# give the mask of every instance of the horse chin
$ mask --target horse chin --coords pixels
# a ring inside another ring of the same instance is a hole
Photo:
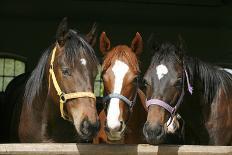
[[[79,136],[81,140],[81,142],[91,142],[93,140],[94,136],[84,135],[80,135],[79,133]]]
[[[152,145],[165,144],[166,135],[164,135],[161,137],[153,135],[144,134],[147,142]]]
[[[79,138],[77,138],[81,140],[81,142],[91,142],[93,139],[97,134],[97,132],[93,131],[87,131],[91,134],[85,134],[78,129],[76,127],[77,134]]]
[[[124,133],[120,131],[118,132],[114,132],[116,131],[110,132],[106,131],[107,139],[112,142],[113,141],[119,141],[123,140],[124,136]]]

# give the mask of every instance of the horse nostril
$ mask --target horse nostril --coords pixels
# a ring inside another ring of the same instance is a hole
[[[145,132],[146,131],[149,130],[149,122],[145,122],[144,127]]]
[[[87,118],[83,120],[80,127],[80,131],[82,135],[82,136],[86,137],[91,138],[96,135],[99,129],[100,125],[99,121],[97,121],[93,124],[90,122],[88,118]]]
[[[143,133],[146,138],[148,138],[152,135],[151,131],[152,131],[149,125],[149,122],[145,122],[143,129]]]
[[[159,124],[157,124],[154,129],[154,132],[157,137],[161,137],[164,133],[163,127]]]
[[[90,127],[89,126],[88,120],[87,122],[86,119],[83,123],[83,127],[86,128]]]
[[[89,120],[88,122],[86,118],[82,123],[81,126],[81,131],[82,133],[87,135],[89,132],[89,127],[90,125]]]

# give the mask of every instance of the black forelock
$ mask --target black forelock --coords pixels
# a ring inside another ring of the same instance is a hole
[[[180,52],[178,48],[173,44],[169,42],[165,42],[159,45],[159,46],[152,49],[152,50],[154,53],[152,60],[152,63],[160,63],[162,61],[175,63],[176,62],[181,62],[180,58],[177,53],[179,53]]]
[[[79,34],[79,32],[73,30],[69,30],[68,35],[67,33],[67,38],[66,42],[64,46],[64,50],[65,54],[66,57],[69,62],[75,63],[76,57],[78,57],[81,55],[83,56],[95,65],[99,65],[98,59],[97,58],[93,49],[88,43],[85,39],[85,37],[81,34]]]

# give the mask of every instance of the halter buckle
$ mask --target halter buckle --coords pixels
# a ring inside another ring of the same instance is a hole
[[[65,94],[62,92],[60,96],[60,100],[64,103],[66,103],[67,99],[65,98]]]

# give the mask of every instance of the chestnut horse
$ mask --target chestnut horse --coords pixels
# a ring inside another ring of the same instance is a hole
[[[145,143],[145,139],[143,138],[142,131],[143,124],[145,123],[146,117],[146,112],[142,104],[136,103],[140,101],[137,99],[137,94],[141,92],[138,85],[138,80],[140,71],[139,68],[139,64],[137,58],[142,52],[143,46],[142,37],[137,32],[131,44],[131,48],[126,45],[118,45],[112,48],[111,49],[110,41],[105,32],[102,32],[100,39],[100,50],[105,57],[102,66],[102,74],[104,85],[104,91],[106,96],[103,98],[103,102],[105,105],[105,109],[101,111],[99,116],[101,124],[100,132],[94,140],[94,143],[135,143]]]
[[[166,130],[167,124],[167,120],[175,115],[177,111],[179,112],[185,121],[189,128],[185,128],[185,132],[184,139],[186,144],[215,145],[232,145],[232,97],[232,75],[216,66],[204,62],[196,58],[185,55],[183,45],[183,40],[180,38],[178,45],[168,42],[161,42],[155,41],[151,49],[154,55],[144,78],[146,82],[146,92],[147,100],[146,104],[149,109],[148,112],[147,120],[144,126],[144,134],[148,142],[152,144],[158,144],[164,141],[167,134]]]
[[[37,66],[30,76],[25,86],[24,96],[22,99],[22,104],[18,105],[12,120],[12,134],[16,136],[11,138],[15,143],[18,139],[21,142],[82,142],[91,141],[92,139],[97,133],[99,129],[99,121],[96,108],[96,98],[93,93],[94,89],[94,81],[98,71],[98,60],[91,46],[94,40],[95,28],[95,25],[87,36],[81,34],[67,27],[67,20],[65,17],[58,27],[56,38],[56,42],[47,49],[40,59]]]

